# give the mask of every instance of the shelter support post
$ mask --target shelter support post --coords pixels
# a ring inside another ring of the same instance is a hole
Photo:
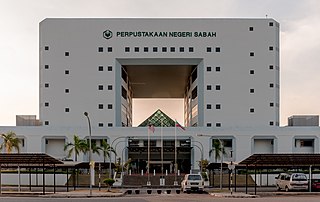
[[[74,174],[72,174],[73,178],[73,187],[75,191],[76,189],[76,171],[73,167],[72,173]]]
[[[248,165],[246,165],[246,176],[245,174],[246,181],[245,179],[246,183],[245,189],[246,191],[246,195],[248,192]]]
[[[256,167],[255,165],[254,172],[255,177],[254,188],[255,194],[256,196],[256,190],[257,186],[256,179],[257,181],[256,176]]]
[[[1,174],[2,170],[1,172],[2,168],[1,167],[2,165],[0,163],[0,196],[2,193],[2,181]]]
[[[67,180],[66,178],[67,186],[67,192],[69,192],[69,173],[68,172],[69,170],[67,166]]]
[[[269,175],[268,177],[269,171],[269,169],[267,169],[266,174],[267,178],[266,176],[266,185],[268,188],[269,185],[269,180],[268,179]]]
[[[29,191],[31,191],[32,182],[31,179],[31,168],[29,168]]]
[[[43,195],[45,195],[45,165],[43,162],[43,173],[42,171],[43,179],[42,185],[43,187]]]
[[[54,174],[53,178],[55,179],[53,179],[54,183],[54,193],[56,193],[56,168],[54,163],[54,171],[53,176]]]
[[[311,188],[312,180],[312,165],[310,165],[309,168],[309,192],[313,191],[311,190],[312,186]]]
[[[230,190],[231,186],[231,177],[230,179],[231,175],[231,172],[229,168],[228,171],[228,190]]]
[[[237,170],[235,166],[234,180],[234,192],[236,192],[237,186]]]

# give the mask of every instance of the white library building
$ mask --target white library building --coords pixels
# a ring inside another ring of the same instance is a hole
[[[117,157],[125,161],[130,159],[137,171],[145,168],[145,163],[148,159],[148,147],[150,147],[150,168],[158,172],[163,161],[166,169],[170,169],[170,164],[176,159],[180,171],[186,173],[193,169],[199,169],[198,160],[205,159],[212,163],[221,161],[212,153],[214,141],[219,140],[225,148],[224,161],[238,162],[253,154],[262,153],[319,153],[319,144],[320,132],[318,116],[293,116],[288,119],[288,126],[279,127],[280,84],[279,45],[279,23],[269,18],[254,19],[174,18],[146,19],[142,18],[66,19],[47,18],[40,23],[39,60],[39,98],[39,121],[35,116],[17,115],[17,126],[0,126],[1,134],[13,130],[22,141],[22,152],[46,153],[58,159],[74,158],[67,156],[68,152],[64,150],[65,144],[73,141],[74,134],[83,139],[89,139],[88,118],[90,118],[91,139],[99,146],[104,139],[116,150]],[[133,99],[154,98],[183,99],[184,127],[176,127],[176,121],[160,110],[156,111],[139,126],[132,126],[133,108]],[[88,156],[82,153],[77,161],[88,161]],[[95,161],[103,161],[103,157],[93,153]],[[150,125],[154,126],[154,131],[148,131]],[[83,112],[88,112],[87,118]]]

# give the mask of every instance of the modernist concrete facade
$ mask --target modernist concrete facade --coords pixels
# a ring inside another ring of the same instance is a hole
[[[83,138],[88,138],[87,121],[83,111],[89,112],[92,128],[92,137],[99,145],[99,140],[106,139],[116,148],[118,156],[126,160],[130,158],[138,163],[148,158],[145,148],[148,135],[147,128],[132,127],[132,98],[184,98],[184,112],[186,131],[177,128],[179,168],[185,171],[198,167],[198,162],[202,156],[212,162],[221,161],[208,153],[212,149],[213,139],[223,140],[227,153],[223,156],[226,161],[239,161],[255,153],[319,153],[320,130],[318,126],[310,127],[279,127],[279,71],[279,25],[274,19],[264,19],[46,19],[40,23],[40,62],[39,66],[40,76],[40,120],[43,126],[0,127],[0,132],[15,131],[24,141],[24,152],[45,152],[61,159],[67,156],[63,148],[64,144],[71,141],[74,133]],[[174,157],[173,151],[175,134],[175,127],[163,128],[165,159],[168,169]],[[155,170],[160,159],[161,135],[161,128],[157,128],[151,136],[152,158]],[[232,149],[234,158],[229,157]],[[79,159],[88,160],[85,155]],[[103,157],[95,156],[97,161]],[[199,138],[198,133],[206,136]],[[184,163],[188,168],[182,168]],[[141,169],[141,164],[136,169]]]

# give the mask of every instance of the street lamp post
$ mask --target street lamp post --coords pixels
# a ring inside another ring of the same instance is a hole
[[[89,184],[90,189],[89,187],[90,191],[90,196],[92,196],[92,175],[93,163],[91,162],[92,160],[92,152],[91,137],[91,126],[90,119],[88,113],[89,112],[84,112],[84,115],[87,117],[89,129],[89,159],[90,175],[90,179],[89,183],[90,185]]]
[[[202,173],[202,166],[203,154],[203,150],[197,145],[193,145],[196,147],[200,150],[201,154],[200,167],[200,173]]]
[[[216,139],[220,142],[221,148],[221,157],[220,172],[220,190],[222,190],[222,182],[223,166],[223,152],[224,148],[223,141],[221,139],[217,138],[214,136],[209,135],[197,134],[197,136],[204,137],[212,137]]]
[[[202,166],[203,161],[202,163],[203,159],[204,148],[202,143],[198,141],[193,140],[193,142],[198,143],[201,145],[201,157],[200,170],[201,174],[202,173],[202,169],[203,167],[202,168],[203,164]]]

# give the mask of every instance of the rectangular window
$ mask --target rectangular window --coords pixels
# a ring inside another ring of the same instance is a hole
[[[219,67],[217,67],[215,68],[216,72],[220,72],[221,70],[221,68]]]
[[[108,123],[108,127],[113,127],[113,123]]]
[[[180,47],[179,50],[180,52],[184,52],[184,47]]]
[[[98,109],[103,109],[103,104],[98,104]]]
[[[211,104],[207,104],[206,107],[206,109],[212,109],[212,105]]]
[[[47,107],[49,107],[49,103],[47,102],[45,102],[44,106]]]
[[[65,89],[65,93],[69,93],[69,89]]]
[[[112,90],[112,85],[108,85],[108,90]]]
[[[122,96],[126,101],[127,97],[127,91],[122,85]]]
[[[273,22],[269,22],[269,26],[273,26]]]
[[[206,50],[206,52],[212,52],[212,48],[211,47],[207,47]]]
[[[249,27],[249,31],[253,31],[255,29],[253,27]]]
[[[254,113],[254,108],[250,108],[250,113]]]
[[[149,51],[148,47],[144,47],[144,52],[148,52]]]
[[[45,83],[45,88],[49,88],[49,83]]]
[[[125,52],[130,52],[130,47],[125,47]]]
[[[274,124],[273,120],[272,122],[271,120],[269,123],[270,126],[273,126]]]
[[[108,106],[108,109],[112,109],[112,104],[108,104],[107,108]]]
[[[103,90],[103,85],[98,85],[98,90]]]
[[[103,127],[104,124],[100,122],[99,124],[98,122],[98,127]]]
[[[108,71],[112,71],[112,66],[108,66]]]
[[[166,147],[174,147],[175,145],[175,141],[169,140],[163,140],[163,146]]]
[[[134,50],[134,52],[139,52],[139,47],[135,47]]]
[[[273,47],[271,46],[269,46],[269,51],[273,51]]]
[[[45,69],[49,69],[49,65],[45,65]]]
[[[45,121],[44,123],[45,125],[49,125],[49,121]]]
[[[216,85],[215,88],[217,90],[221,90],[221,86],[220,85]]]
[[[112,47],[108,47],[107,50],[107,52],[112,52]]]
[[[221,52],[221,48],[220,47],[216,47],[215,50],[215,52]]]
[[[207,66],[207,72],[211,72],[211,67],[209,66]]]
[[[269,65],[269,69],[272,70],[274,69],[274,66],[273,65]]]
[[[175,52],[175,47],[170,47],[170,52]]]
[[[211,85],[207,85],[207,90],[212,90],[212,86]]]
[[[194,52],[194,48],[193,47],[189,47],[189,52]]]
[[[197,87],[195,87],[192,91],[192,99],[196,99],[197,97]]]
[[[274,86],[273,82],[272,84],[271,82],[269,85],[270,88],[273,88]]]
[[[157,47],[153,47],[153,52],[158,52],[158,48]]]
[[[45,50],[48,51],[49,50],[49,46],[45,46]]]
[[[216,123],[216,127],[221,127],[221,123]]]
[[[68,75],[69,74],[69,70],[65,70],[65,74]]]
[[[65,56],[69,56],[70,55],[69,52],[65,52]]]
[[[250,70],[250,74],[253,75],[254,74],[254,70]]]
[[[212,127],[212,124],[210,123],[205,124],[208,126],[206,127]]]
[[[99,66],[98,69],[98,71],[103,71],[103,66]]]
[[[69,108],[65,108],[65,112],[68,112],[66,113],[70,112],[70,109]]]
[[[254,56],[254,52],[250,52],[250,56],[253,57]]]
[[[270,107],[274,107],[274,103],[270,103],[269,105]]]
[[[254,93],[254,89],[250,89],[250,93]]]
[[[221,104],[216,104],[216,109],[221,109]]]
[[[167,47],[162,47],[162,52],[167,52]]]
[[[103,52],[103,47],[98,47],[98,52]]]

